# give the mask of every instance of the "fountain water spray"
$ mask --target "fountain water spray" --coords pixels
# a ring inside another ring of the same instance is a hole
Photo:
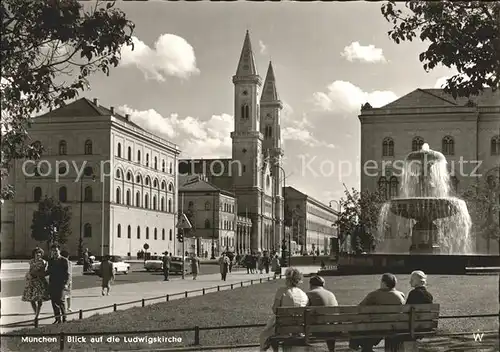
[[[420,151],[411,152],[405,159],[402,176],[401,198],[395,198],[383,205],[378,222],[380,239],[384,238],[390,220],[397,221],[398,230],[406,230],[411,239],[410,253],[415,254],[445,253],[450,254],[466,254],[472,252],[472,245],[470,237],[471,220],[465,201],[450,195],[450,179],[446,160],[442,153],[430,149],[429,145],[425,142]],[[391,219],[391,213],[397,216],[395,220]]]

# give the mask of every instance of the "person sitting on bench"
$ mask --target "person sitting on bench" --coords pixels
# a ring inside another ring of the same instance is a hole
[[[396,276],[390,273],[386,273],[381,276],[380,288],[369,293],[362,301],[359,305],[364,306],[387,305],[405,305],[405,295],[401,292],[395,289],[397,282]],[[351,349],[358,350],[360,346],[362,352],[372,352],[374,346],[378,345],[381,342],[382,338],[358,338],[350,340],[349,346]]]
[[[408,297],[405,304],[433,304],[433,298],[432,294],[427,291],[426,286],[427,278],[426,274],[422,271],[413,271],[410,276],[410,284],[413,289],[409,292]]]

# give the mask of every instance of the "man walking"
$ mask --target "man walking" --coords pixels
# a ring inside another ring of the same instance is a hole
[[[226,253],[223,253],[219,260],[220,270],[221,275],[221,279],[224,281],[226,281],[227,274],[229,270],[229,259],[226,255]]]
[[[169,273],[171,261],[171,257],[170,257],[168,252],[165,252],[162,260],[163,264],[163,267],[164,281],[169,281]]]
[[[330,291],[324,288],[325,280],[320,276],[312,276],[309,282],[310,290],[307,294],[309,301],[309,306],[338,306],[338,303],[334,294]],[[326,341],[329,352],[334,352],[335,348],[335,338],[331,339],[327,339]]]
[[[113,268],[113,264],[109,261],[110,257],[109,255],[105,255],[101,263],[100,271],[102,279],[102,295],[109,295],[111,281],[115,279],[115,273]]]
[[[69,280],[70,276],[69,271],[69,264],[67,259],[61,256],[59,244],[53,244],[51,247],[51,259],[48,266],[47,275],[49,275],[49,291],[55,318],[54,324],[58,324],[66,321],[65,292],[68,288]]]
[[[88,248],[86,248],[83,253],[83,272],[85,273],[89,271],[90,267],[90,263],[89,252]]]

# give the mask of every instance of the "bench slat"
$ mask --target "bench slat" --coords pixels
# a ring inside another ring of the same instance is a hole
[[[409,328],[409,322],[376,322],[374,323],[362,323],[340,324],[334,324],[312,325],[308,326],[308,332],[313,333],[341,333],[364,332],[370,332],[375,331],[381,333],[381,334],[386,333],[389,335],[398,331],[408,332]],[[284,326],[276,325],[276,335],[295,334],[303,333],[304,329],[303,326]],[[422,330],[429,331],[437,328],[438,324],[437,320],[432,321],[416,321],[414,326],[415,330]]]
[[[326,307],[322,306],[294,307],[279,307],[277,310],[277,316],[303,316],[305,308],[306,309],[312,312],[309,314],[320,314],[325,315],[329,314],[352,313],[356,314],[371,313],[385,314],[394,313],[408,313],[411,307],[415,307],[415,312],[439,312],[440,304],[421,304],[417,305],[392,305],[370,306],[344,306]]]
[[[406,313],[378,314],[373,313],[369,314],[347,314],[329,315],[323,314],[319,311],[317,315],[312,314],[308,316],[308,324],[313,325],[332,323],[338,322],[343,323],[355,322],[358,323],[383,322],[410,322],[410,315]],[[276,316],[276,324],[282,326],[299,325],[303,325],[305,319],[301,316]],[[415,321],[425,321],[434,320],[438,318],[440,312],[415,312],[414,317]]]

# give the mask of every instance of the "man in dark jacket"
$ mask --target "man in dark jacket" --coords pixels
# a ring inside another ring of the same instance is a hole
[[[56,318],[54,324],[60,323],[66,321],[65,292],[68,288],[69,278],[70,278],[69,269],[70,268],[68,260],[61,255],[60,250],[60,246],[54,243],[51,247],[51,259],[48,266],[47,274],[49,277],[49,291],[54,314]]]
[[[408,297],[405,304],[433,304],[433,298],[432,294],[427,291],[426,287],[427,277],[425,273],[421,271],[415,271],[411,273],[410,280],[410,284],[413,290],[409,292]]]
[[[163,257],[162,259],[163,265],[164,281],[169,281],[169,274],[171,262],[171,257],[170,257],[168,252],[165,252]]]

